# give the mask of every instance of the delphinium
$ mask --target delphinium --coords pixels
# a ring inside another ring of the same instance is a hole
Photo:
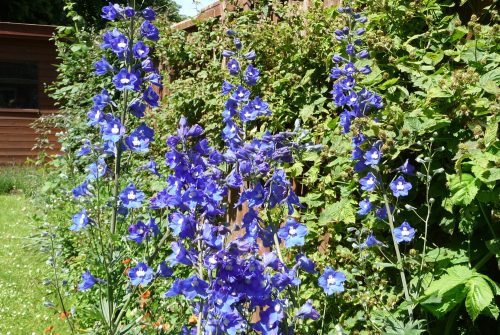
[[[400,207],[404,198],[408,196],[414,186],[410,181],[415,174],[415,168],[408,160],[400,167],[392,170],[384,165],[390,163],[388,139],[380,129],[382,125],[377,114],[383,107],[382,97],[359,84],[364,76],[371,73],[370,65],[362,65],[369,56],[369,52],[363,47],[363,42],[361,38],[365,32],[364,24],[368,19],[354,10],[350,1],[347,6],[337,9],[346,17],[346,27],[335,31],[336,39],[345,45],[345,51],[343,55],[337,54],[333,56],[333,60],[336,65],[331,71],[330,76],[334,81],[332,93],[335,105],[340,109],[339,124],[342,133],[351,136],[352,146],[352,159],[362,195],[359,204],[358,217],[363,219],[373,215],[379,220],[387,223],[392,237],[392,245],[395,252],[405,299],[411,301],[409,289],[400,248],[400,243],[407,243],[413,240],[415,236],[415,230],[402,214]],[[354,244],[356,248],[363,249],[373,247],[385,248],[385,244],[377,239],[369,227],[364,227],[360,230],[354,229],[358,234],[358,238],[364,236],[364,240]]]
[[[170,149],[166,155],[167,165],[174,171],[168,178],[168,186],[151,200],[152,208],[170,207],[169,226],[178,240],[172,243],[172,253],[166,260],[169,266],[193,269],[187,279],[176,279],[164,296],[168,297],[182,295],[193,302],[193,310],[197,317],[196,327],[185,326],[182,333],[203,334],[246,334],[257,331],[262,334],[293,334],[301,318],[319,319],[319,313],[314,309],[312,301],[301,301],[297,291],[301,283],[299,272],[316,273],[315,264],[297,249],[305,243],[308,228],[301,223],[296,208],[301,206],[284,169],[284,164],[293,162],[295,153],[306,150],[315,150],[319,147],[301,143],[305,133],[296,125],[295,131],[272,134],[267,131],[250,139],[247,130],[248,123],[271,114],[268,104],[258,97],[251,98],[250,88],[257,83],[260,73],[251,63],[257,55],[252,51],[243,52],[243,44],[234,31],[229,30],[227,34],[233,38],[236,51],[224,50],[223,56],[229,58],[227,65],[230,75],[237,79],[235,83],[224,81],[221,95],[228,95],[222,118],[225,126],[221,135],[226,145],[223,150],[215,150],[202,136],[203,129],[199,125],[188,126],[185,118],[181,119],[177,135],[167,139]],[[330,293],[343,291],[345,276],[328,268],[319,283]],[[236,206],[248,208],[241,221],[229,222],[227,212]],[[237,202],[228,201],[229,190],[239,194]]]
[[[95,74],[107,78],[111,85],[92,98],[94,105],[88,113],[89,132],[95,131],[100,134],[85,142],[76,154],[89,162],[87,168],[88,174],[81,184],[72,189],[75,200],[81,209],[73,217],[73,223],[69,229],[80,235],[84,245],[88,246],[85,266],[87,270],[81,275],[80,291],[91,291],[89,295],[102,315],[101,323],[96,322],[96,328],[109,334],[123,333],[121,322],[132,298],[132,291],[150,284],[156,275],[149,263],[153,260],[157,246],[150,242],[159,234],[158,220],[146,212],[146,193],[140,189],[141,176],[133,171],[138,164],[152,173],[157,174],[155,163],[148,157],[149,148],[154,138],[154,132],[143,120],[146,109],[158,106],[159,96],[153,87],[161,87],[161,78],[150,57],[151,47],[159,38],[159,30],[151,23],[155,18],[155,13],[150,7],[136,11],[134,1],[129,7],[110,3],[102,8],[102,17],[113,22],[113,29],[104,33],[101,44],[102,58],[95,63]],[[133,259],[129,269],[123,268],[122,259]]]

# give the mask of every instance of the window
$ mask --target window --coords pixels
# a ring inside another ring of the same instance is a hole
[[[0,108],[13,108],[38,109],[38,73],[36,63],[18,62],[12,62],[0,61]]]

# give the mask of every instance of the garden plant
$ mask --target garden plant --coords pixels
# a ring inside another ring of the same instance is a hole
[[[470,1],[357,1],[328,8],[314,1],[306,12],[292,4],[257,0],[249,10],[227,12],[222,21],[211,19],[198,23],[198,30],[189,34],[175,29],[151,8],[140,9],[135,3],[105,5],[101,12],[108,25],[100,34],[85,26],[61,27],[56,41],[60,58],[58,81],[49,89],[62,108],[60,115],[42,119],[40,127],[59,126],[64,154],[51,161],[52,175],[44,188],[46,241],[51,251],[49,263],[53,268],[54,304],[73,334],[337,334],[443,334],[496,333],[500,289],[498,285],[500,144],[498,137],[500,64],[497,10],[492,6],[477,7]],[[68,3],[68,16],[77,16]]]

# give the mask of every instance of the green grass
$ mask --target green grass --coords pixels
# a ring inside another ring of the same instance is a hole
[[[17,193],[21,192],[29,195],[36,191],[41,179],[40,176],[40,172],[34,168],[25,166],[13,166],[11,167],[0,167],[0,194],[4,194]]]
[[[38,232],[35,223],[30,220],[30,215],[33,209],[23,195],[19,194],[0,195],[0,335],[29,335],[33,334],[42,335],[47,327],[54,326],[53,331],[49,334],[68,334],[66,326],[59,318],[58,311],[44,307],[44,301],[54,299],[48,293],[49,287],[43,285],[43,280],[48,275],[49,267],[45,264],[47,256],[39,251],[39,244],[30,238]]]

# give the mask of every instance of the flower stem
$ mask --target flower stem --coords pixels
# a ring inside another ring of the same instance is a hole
[[[393,215],[390,207],[388,198],[385,192],[383,194],[383,198],[387,214],[393,242],[395,251],[396,252],[397,262],[399,270],[403,288],[404,293],[406,301],[410,302],[411,300],[407,283],[402,261],[401,255],[398,244],[395,237],[393,232],[395,227],[394,226]],[[408,308],[408,313],[411,320],[412,318],[412,308],[410,305]]]

